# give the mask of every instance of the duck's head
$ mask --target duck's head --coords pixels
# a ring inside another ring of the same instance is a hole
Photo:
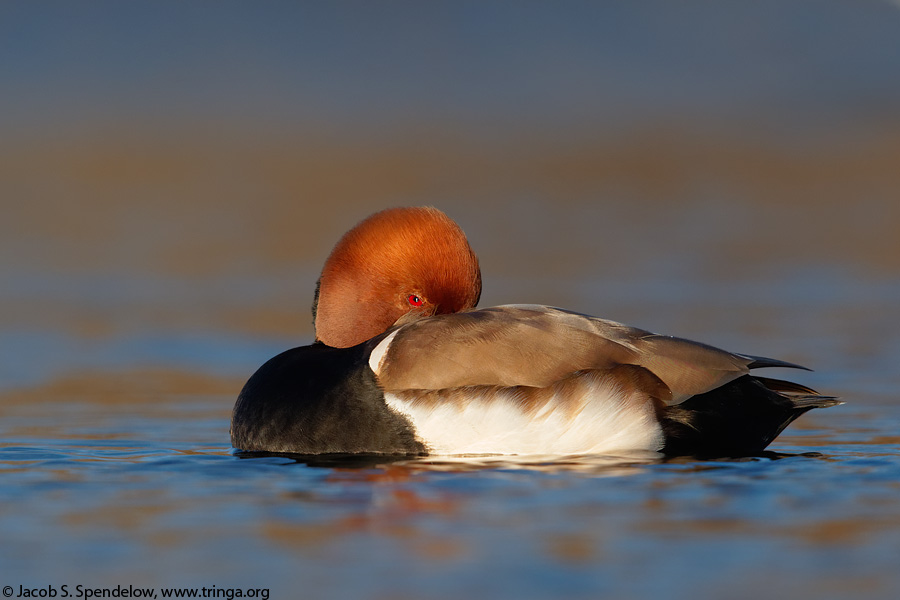
[[[442,212],[430,207],[388,209],[370,216],[345,234],[336,245],[327,260],[320,277],[313,306],[316,339],[330,346],[349,347],[374,337],[398,322],[408,322],[420,317],[457,312],[475,307],[481,294],[481,276],[477,258],[460,227]]]

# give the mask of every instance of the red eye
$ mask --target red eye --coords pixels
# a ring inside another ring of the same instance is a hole
[[[423,301],[419,296],[413,294],[408,296],[408,301],[410,305],[417,307],[422,306],[424,302]]]

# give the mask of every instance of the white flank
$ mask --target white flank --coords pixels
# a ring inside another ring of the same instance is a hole
[[[393,339],[399,329],[398,329],[377,344],[370,354],[369,365],[372,370],[376,375],[379,374],[381,365],[384,359],[384,357]]]
[[[410,419],[420,440],[425,443],[431,453],[440,455],[481,454],[525,455],[534,454],[611,454],[636,451],[658,451],[663,447],[664,437],[650,400],[635,390],[629,393],[641,395],[641,400],[631,398],[613,382],[590,381],[576,409],[564,406],[553,396],[538,410],[530,414],[518,407],[515,388],[459,389],[451,393],[473,393],[466,402],[423,403],[419,405],[403,396],[413,396],[414,392],[384,394],[387,404]]]

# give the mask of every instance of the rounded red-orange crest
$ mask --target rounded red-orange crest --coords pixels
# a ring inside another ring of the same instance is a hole
[[[388,209],[370,216],[345,234],[336,245],[328,258],[321,274],[315,321],[317,339],[330,346],[347,347],[360,343],[384,331],[401,318],[451,313],[472,308],[477,304],[481,290],[480,272],[477,259],[460,227],[442,212],[430,207]]]

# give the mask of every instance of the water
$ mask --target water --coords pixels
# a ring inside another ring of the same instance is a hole
[[[561,461],[465,463],[426,459],[386,463],[342,462],[307,464],[282,457],[238,458],[227,445],[229,394],[135,389],[98,378],[67,390],[46,390],[4,409],[0,461],[4,482],[0,495],[4,584],[46,587],[175,586],[270,589],[273,596],[373,598],[400,597],[649,597],[653,596],[750,598],[774,593],[779,597],[893,597],[900,588],[895,562],[900,545],[900,457],[900,413],[895,406],[866,407],[855,397],[851,405],[808,416],[773,444],[779,453],[760,458],[716,461],[619,462],[609,457],[583,457]]]
[[[3,43],[0,160],[0,585],[75,598],[78,589],[207,588],[207,597],[352,598],[892,598],[900,597],[900,404],[900,202],[900,78],[900,10],[894,2],[823,2],[568,4],[566,11],[531,3],[518,8],[461,3],[378,14],[359,5],[245,7],[223,1],[212,11],[146,3],[6,3],[0,10]],[[229,445],[229,412],[244,381],[267,357],[311,339],[309,308],[320,264],[339,235],[372,211],[396,204],[435,204],[459,221],[480,257],[485,286],[481,305],[527,301],[556,305],[743,352],[809,365],[815,372],[776,373],[847,400],[845,405],[804,415],[774,442],[765,456],[739,460],[657,460],[602,456],[513,459],[321,460],[236,455]]]

